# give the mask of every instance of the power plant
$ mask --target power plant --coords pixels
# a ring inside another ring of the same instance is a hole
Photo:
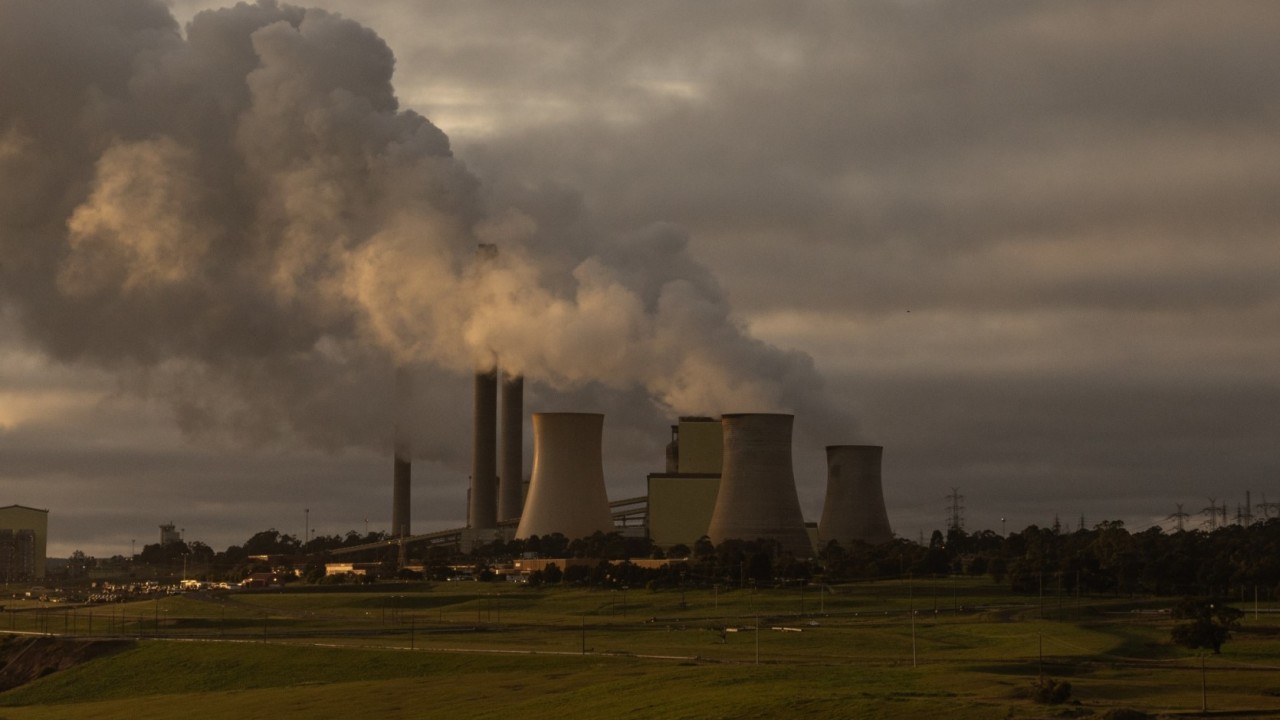
[[[760,538],[777,541],[783,550],[799,557],[813,556],[813,546],[806,531],[794,479],[791,448],[793,416],[781,414],[731,414],[722,416],[724,456],[722,474],[714,508],[707,535],[715,545],[729,539],[755,540]]]
[[[822,516],[817,529],[821,544],[834,540],[846,547],[855,542],[877,544],[889,541],[893,536],[884,501],[881,480],[881,464],[883,447],[868,445],[841,445],[826,447],[828,474],[828,481]]]
[[[497,370],[495,368],[477,373],[474,378],[474,408],[472,469],[467,527],[477,529],[495,528],[497,524],[497,478],[496,474],[497,430]]]
[[[614,526],[604,482],[602,447],[604,415],[592,413],[533,413],[534,459],[528,494],[515,537],[521,539],[536,535],[547,535],[558,532],[569,538],[582,538],[598,532],[610,533]]]
[[[604,415],[579,412],[532,412],[534,442],[533,467],[528,483],[523,482],[523,376],[503,373],[496,365],[474,374],[473,453],[465,528],[409,536],[409,449],[402,420],[397,423],[392,542],[410,541],[455,542],[464,549],[493,540],[560,534],[572,540],[603,532],[643,533],[660,547],[691,546],[704,536],[716,545],[730,539],[774,541],[780,551],[807,558],[829,542],[879,544],[893,539],[881,485],[881,445],[833,445],[827,447],[827,487],[820,523],[804,522],[792,462],[793,415],[769,413],[726,414],[721,417],[680,417],[665,449],[665,471],[648,474],[646,496],[611,501],[607,495],[603,459]],[[407,379],[398,377],[397,386],[407,389]]]
[[[411,395],[410,377],[406,369],[398,368],[396,374],[395,423],[393,445],[393,503],[391,535],[396,538],[402,538],[410,535],[411,480],[411,457],[409,404],[408,399]]]
[[[523,392],[524,380],[521,375],[508,375],[504,372],[501,384],[501,455],[497,504],[497,520],[502,521],[519,521],[523,507]]]

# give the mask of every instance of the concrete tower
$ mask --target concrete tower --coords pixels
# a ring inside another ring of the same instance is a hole
[[[468,527],[475,529],[491,529],[497,526],[496,424],[497,420],[497,370],[495,368],[475,374],[474,387],[473,451]]]
[[[504,373],[501,385],[501,413],[500,417],[501,439],[497,517],[500,521],[520,519],[523,506],[523,387],[524,381],[521,375],[512,376]]]
[[[793,416],[788,414],[730,414],[722,416],[723,452],[722,475],[708,532],[709,539],[716,544],[728,539],[754,540],[763,538],[777,540],[783,549],[801,557],[812,557],[813,549],[805,528],[793,474],[791,444]]]
[[[530,486],[516,536],[521,539],[536,535],[542,536],[558,532],[571,539],[589,536],[598,531],[608,533],[614,529],[604,482],[602,455],[602,432],[604,415],[591,413],[534,413],[532,417],[534,436],[534,458]]]
[[[869,445],[827,446],[828,481],[823,511],[819,525],[819,539],[824,544],[834,539],[847,549],[855,540],[875,545],[886,542],[893,538],[882,491],[881,474],[882,447]]]
[[[411,404],[412,390],[409,373],[406,369],[401,368],[396,370],[394,403],[395,411],[395,419],[393,443],[393,501],[391,531],[392,538],[410,535],[411,474]]]

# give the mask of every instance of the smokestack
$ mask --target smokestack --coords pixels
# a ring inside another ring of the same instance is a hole
[[[523,505],[523,376],[504,374],[501,389],[501,457],[499,473],[498,504],[498,520],[519,520]]]
[[[791,446],[793,416],[788,414],[730,414],[721,417],[724,449],[722,475],[708,534],[713,543],[718,544],[728,539],[755,540],[760,538],[776,540],[784,551],[788,551],[799,557],[811,557],[813,551],[804,523],[794,479]]]
[[[598,532],[613,532],[613,526],[603,477],[602,442],[603,415],[592,413],[534,413],[532,417],[534,434],[534,455],[532,476],[526,504],[515,537],[522,539],[535,535],[543,536],[558,532],[571,539],[586,537]]]
[[[410,377],[406,368],[397,368],[395,378],[395,397],[393,401],[395,409],[395,419],[393,443],[393,501],[391,531],[392,537],[401,537],[410,535],[411,462],[412,450],[411,446],[410,415],[412,388]]]
[[[496,427],[497,419],[497,369],[494,369],[475,374],[474,387],[473,455],[468,528],[487,529],[497,527]]]
[[[882,446],[862,445],[827,446],[828,482],[822,516],[819,525],[819,537],[824,544],[834,539],[846,548],[858,540],[872,545],[887,542],[893,537],[882,492],[881,474]]]

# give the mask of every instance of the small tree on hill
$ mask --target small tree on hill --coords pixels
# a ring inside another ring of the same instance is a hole
[[[1215,654],[1219,654],[1221,646],[1230,636],[1230,631],[1239,626],[1244,613],[1218,600],[1191,597],[1183,599],[1173,608],[1172,615],[1174,619],[1187,621],[1172,628],[1172,642],[1190,648],[1211,648]]]

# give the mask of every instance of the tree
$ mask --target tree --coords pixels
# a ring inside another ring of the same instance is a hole
[[[543,569],[543,577],[548,584],[557,584],[561,582],[563,578],[563,573],[559,566],[555,563],[550,563]]]
[[[1226,605],[1223,601],[1204,598],[1189,597],[1182,600],[1173,608],[1172,615],[1174,619],[1187,621],[1173,628],[1171,636],[1173,642],[1192,649],[1201,648],[1211,648],[1215,654],[1219,654],[1221,646],[1230,636],[1230,631],[1239,626],[1243,615],[1241,610]]]

